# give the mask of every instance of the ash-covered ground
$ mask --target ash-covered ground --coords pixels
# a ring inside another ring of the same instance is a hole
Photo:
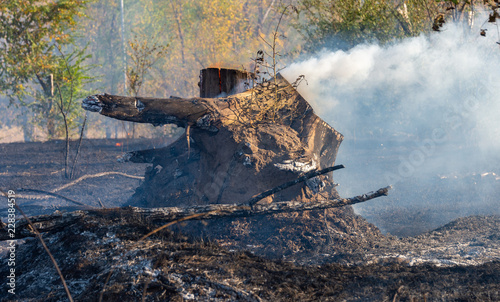
[[[433,220],[422,220],[417,228],[431,230],[412,237],[404,237],[417,213],[386,210],[378,221],[391,220],[384,228],[385,234],[350,208],[325,211],[212,221],[181,223],[141,241],[137,239],[158,226],[146,222],[141,216],[101,212],[90,214],[61,231],[42,235],[61,269],[74,299],[78,301],[98,301],[101,295],[104,301],[137,301],[143,298],[147,301],[236,301],[496,301],[500,300],[500,217],[496,215],[477,215],[458,218],[431,231]],[[147,165],[117,162],[117,158],[125,151],[154,147],[152,142],[144,140],[129,141],[121,140],[84,140],[75,178],[111,171],[130,175],[112,174],[82,180],[65,188],[59,189],[72,181],[63,178],[63,142],[1,144],[0,149],[4,156],[0,160],[0,180],[2,190],[16,190],[16,202],[29,215],[51,214],[55,211],[69,211],[83,208],[62,199],[19,188],[53,192],[95,207],[115,207],[125,204],[142,180],[128,176],[142,177]],[[16,249],[16,296],[8,294],[6,282],[2,286],[2,301],[60,301],[67,300],[61,281],[48,256],[37,239],[20,240]],[[1,276],[8,275],[6,243],[2,243]],[[7,198],[2,198],[0,217],[5,221]]]

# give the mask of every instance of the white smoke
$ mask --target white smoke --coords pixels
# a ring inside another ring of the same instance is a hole
[[[410,205],[417,208],[422,200],[420,192],[409,189],[416,183],[415,190],[438,185],[435,180],[449,178],[460,179],[491,172],[494,177],[499,174],[500,134],[500,50],[495,28],[490,29],[488,37],[479,36],[479,30],[466,30],[460,25],[448,24],[441,32],[410,38],[391,45],[359,45],[348,51],[335,51],[323,50],[310,59],[290,65],[281,73],[291,82],[300,75],[304,75],[309,85],[302,85],[297,89],[312,105],[319,116],[346,136],[340,148],[337,163],[348,163],[346,171],[335,175],[342,195],[356,194],[385,185],[391,184],[395,186],[392,200],[398,202],[397,206]],[[442,215],[443,220],[461,215],[472,214],[470,208],[457,209],[461,201],[456,200],[458,185],[441,189],[427,198],[450,203],[455,211],[453,215]],[[498,213],[500,201],[479,195],[481,205],[486,212],[492,208]],[[500,177],[486,188],[471,190],[480,195],[485,190],[489,194],[500,193]],[[421,206],[427,207],[435,201],[427,200]],[[350,166],[361,171],[349,171]],[[471,194],[462,195],[472,199]],[[470,187],[462,189],[471,191]],[[473,208],[478,209],[477,203]]]

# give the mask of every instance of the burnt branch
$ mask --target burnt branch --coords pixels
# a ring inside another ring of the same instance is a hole
[[[67,227],[75,223],[89,215],[99,215],[110,214],[112,211],[121,216],[132,215],[139,215],[148,221],[158,223],[167,223],[181,219],[188,220],[195,220],[216,219],[228,217],[246,217],[262,215],[266,215],[289,212],[296,212],[336,208],[361,203],[382,196],[386,196],[391,187],[389,186],[376,191],[349,198],[341,198],[329,200],[308,202],[294,201],[276,202],[268,204],[256,204],[252,207],[247,205],[229,204],[214,204],[185,207],[149,208],[137,208],[135,207],[78,211],[67,213],[37,216],[31,218],[31,222],[35,225],[39,232],[44,232],[57,231]],[[36,235],[30,231],[28,222],[24,219],[22,219],[16,223],[16,238],[34,237]],[[0,241],[10,240],[9,234],[6,229],[0,229]]]
[[[346,168],[342,165],[338,165],[336,166],[330,167],[317,171],[313,171],[309,172],[302,176],[294,180],[287,182],[283,184],[260,194],[247,201],[246,204],[250,206],[254,206],[258,202],[264,198],[283,190],[297,184],[305,181],[311,178],[339,169]]]
[[[185,127],[189,124],[194,124],[202,117],[211,112],[209,103],[210,101],[200,98],[184,99],[180,98],[158,99],[152,98],[130,97],[105,94],[88,96],[82,102],[82,108],[89,111],[98,112],[103,115],[120,120],[143,123],[150,123],[154,125],[173,124],[178,126]]]

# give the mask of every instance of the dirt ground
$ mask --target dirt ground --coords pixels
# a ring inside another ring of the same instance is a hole
[[[78,205],[55,198],[45,198],[43,194],[35,194],[25,189],[33,189],[51,191],[71,181],[64,177],[64,155],[65,145],[64,141],[57,141],[0,144],[0,152],[4,155],[0,160],[0,181],[2,188],[16,191],[17,195],[23,195],[28,198],[19,198],[19,203],[28,215],[48,214],[56,210],[65,210],[82,209]],[[133,149],[152,148],[166,144],[168,140],[163,141],[143,140],[128,141],[124,139],[114,140],[96,139],[96,140],[83,140],[74,175],[74,179],[87,175],[93,175],[103,172],[122,172],[129,175],[144,177],[145,164],[119,163],[116,159],[125,152]],[[100,207],[99,199],[107,207],[116,207],[124,203],[128,197],[132,195],[141,180],[117,175],[110,175],[102,177],[90,178],[74,186],[58,191],[58,193],[66,197],[77,200],[88,205]],[[77,142],[71,142],[72,158],[76,149]]]
[[[377,227],[355,214],[351,208],[339,210],[271,216],[257,219],[229,219],[224,221],[180,224],[143,241],[136,240],[156,227],[133,215],[91,215],[61,231],[44,236],[65,277],[75,301],[97,301],[102,294],[104,301],[136,301],[143,298],[147,301],[236,301],[500,301],[500,217],[496,215],[479,215],[460,218],[432,231],[411,237],[399,237],[382,234]],[[81,205],[39,191],[52,192],[86,205],[111,208],[124,205],[142,181],[147,164],[120,163],[117,159],[126,151],[165,146],[170,141],[134,140],[84,140],[73,181],[64,177],[64,142],[60,142],[0,144],[0,187],[4,190],[15,190],[17,203],[29,215],[51,214],[55,211],[69,211],[86,209]],[[59,278],[49,258],[36,238],[18,242],[16,250],[16,296],[1,293],[2,301],[62,301],[67,299]],[[8,275],[6,242],[1,244],[0,276]],[[393,215],[390,222],[397,226],[405,226],[408,217]],[[7,198],[1,198],[0,214],[4,222],[7,215]],[[74,181],[85,175],[96,175],[105,172],[118,172],[124,174],[111,174]]]

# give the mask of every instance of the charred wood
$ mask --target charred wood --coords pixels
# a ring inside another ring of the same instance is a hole
[[[39,232],[56,232],[84,218],[88,215],[109,215],[112,213],[124,217],[128,215],[139,215],[148,221],[156,223],[164,223],[187,218],[193,220],[218,219],[228,217],[246,217],[262,215],[266,215],[289,212],[298,212],[342,207],[364,202],[382,196],[386,196],[391,187],[385,187],[373,192],[349,198],[341,198],[330,200],[306,202],[294,201],[277,202],[268,204],[256,204],[252,207],[247,205],[231,204],[220,204],[200,205],[188,207],[146,208],[129,207],[125,208],[103,209],[71,212],[31,217],[31,221],[36,227]],[[16,239],[36,236],[30,229],[29,224],[26,220],[22,219],[16,223]],[[9,234],[5,228],[0,231],[0,241],[11,240]]]
[[[326,168],[319,171],[313,171],[309,172],[302,176],[294,180],[290,181],[272,189],[262,193],[256,196],[251,199],[245,203],[250,206],[254,205],[261,200],[266,197],[276,193],[301,182],[303,182],[311,178],[336,170],[344,168],[344,165],[337,165],[337,166]]]

